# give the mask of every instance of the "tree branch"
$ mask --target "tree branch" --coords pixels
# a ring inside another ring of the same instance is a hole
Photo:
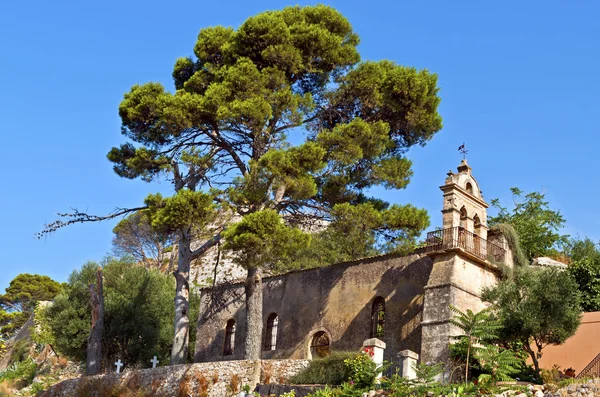
[[[44,229],[40,232],[36,233],[35,236],[39,239],[54,232],[59,229],[76,223],[95,222],[99,222],[112,219],[134,212],[149,208],[146,206],[141,207],[129,208],[117,208],[111,213],[105,216],[92,215],[82,212],[75,208],[72,213],[60,213],[56,214],[61,218],[63,218],[67,220],[60,219],[44,225]]]
[[[191,253],[193,259],[197,258],[203,254],[218,243],[219,243],[222,237],[222,232],[224,228],[219,233],[207,241],[201,246],[195,250]]]

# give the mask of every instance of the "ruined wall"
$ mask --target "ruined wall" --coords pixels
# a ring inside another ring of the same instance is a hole
[[[364,340],[370,337],[371,311],[374,298],[378,296],[385,298],[385,334],[381,339],[387,344],[385,360],[397,361],[395,354],[401,350],[408,349],[419,352],[421,343],[421,319],[425,286],[432,268],[432,261],[428,256],[414,254],[409,256],[389,255],[334,265],[329,267],[296,272],[264,279],[263,325],[272,312],[279,316],[277,349],[273,351],[263,351],[263,358],[311,358],[310,345],[315,332],[325,331],[330,338],[332,351],[359,351]],[[241,359],[244,351],[245,323],[244,286],[238,284],[202,291],[202,300],[197,332],[195,362],[207,361]],[[234,355],[223,355],[226,322],[232,318],[236,323]]]
[[[218,397],[233,396],[235,392],[239,392],[242,386],[251,383],[255,362],[243,360],[235,361],[212,362],[170,366],[132,371],[121,374],[108,374],[67,380],[53,386],[46,391],[40,394],[40,397],[60,397],[89,396],[94,392],[117,385],[127,386],[133,390],[145,390],[154,392],[158,396],[195,396],[202,395],[210,397]],[[308,360],[261,360],[261,383],[284,383],[292,376],[308,365]]]

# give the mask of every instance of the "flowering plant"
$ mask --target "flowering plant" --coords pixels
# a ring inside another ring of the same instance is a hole
[[[350,374],[350,382],[358,389],[369,388],[374,384],[377,374],[382,370],[377,367],[377,365],[371,358],[374,353],[372,349],[365,351],[368,347],[359,354],[353,358],[344,360],[344,363]]]
[[[371,357],[373,357],[375,354],[374,348],[372,347],[365,347],[364,349],[363,347],[362,353],[367,355]]]

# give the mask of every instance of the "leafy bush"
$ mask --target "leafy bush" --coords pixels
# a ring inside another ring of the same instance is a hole
[[[512,380],[511,375],[517,372],[516,366],[519,364],[519,360],[512,351],[508,349],[504,349],[494,345],[485,345],[484,348],[478,350],[477,355],[483,372],[485,372],[478,377],[479,383],[494,384],[499,381],[508,381]]]
[[[33,360],[28,359],[23,361],[14,363],[4,371],[0,373],[0,382],[9,381],[14,381],[21,388],[30,385],[35,377],[37,369],[37,366]]]
[[[350,378],[351,374],[349,370],[344,363],[345,360],[355,358],[358,354],[354,352],[333,352],[330,356],[323,358],[313,359],[305,369],[290,379],[291,384],[316,384],[339,385]]]
[[[11,353],[10,359],[10,363],[15,363],[20,362],[25,360],[29,357],[29,353],[31,345],[31,342],[27,339],[23,339],[16,342]]]
[[[352,381],[357,389],[366,389],[371,387],[374,385],[376,377],[381,370],[371,358],[370,354],[373,350],[369,350],[346,360],[343,361],[349,371],[351,383]]]
[[[105,309],[103,342],[105,359],[112,361],[117,355],[130,366],[146,365],[155,354],[161,362],[168,362],[172,340],[172,327],[174,315],[173,303],[175,292],[174,277],[138,265],[131,259],[107,259],[103,264]],[[51,335],[43,339],[52,342],[52,347],[61,354],[74,360],[81,361],[85,359],[87,343],[91,321],[91,310],[89,302],[89,285],[95,282],[97,263],[88,262],[79,270],[72,273],[63,291],[56,297],[53,305],[46,308],[43,318]],[[192,319],[199,304],[197,299],[191,299],[190,315]]]

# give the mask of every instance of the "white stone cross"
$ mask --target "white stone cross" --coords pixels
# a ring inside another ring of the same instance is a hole
[[[156,367],[159,362],[159,361],[155,355],[152,360],[149,361],[152,363],[152,368],[156,368]]]
[[[116,369],[116,373],[120,373],[121,367],[123,367],[124,364],[122,363],[120,359],[118,359],[118,361],[113,364],[117,367]]]

